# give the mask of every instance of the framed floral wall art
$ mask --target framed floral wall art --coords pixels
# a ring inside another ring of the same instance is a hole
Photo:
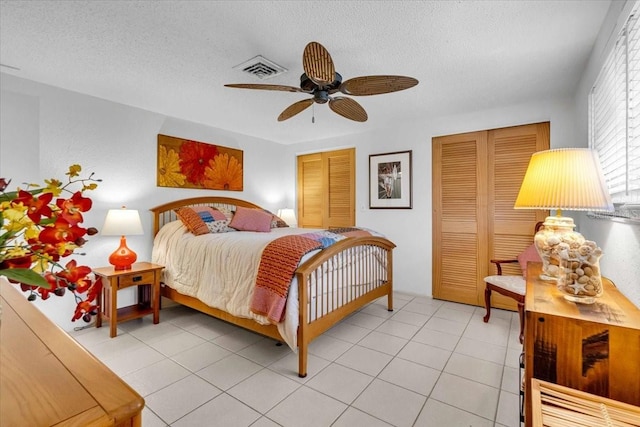
[[[162,187],[191,188],[233,191],[243,191],[243,154],[242,150],[191,140],[158,134],[157,173],[157,186]]]
[[[398,152],[369,155],[369,163],[370,209],[382,209],[386,208],[407,209],[412,209],[412,151],[406,151],[402,152]]]

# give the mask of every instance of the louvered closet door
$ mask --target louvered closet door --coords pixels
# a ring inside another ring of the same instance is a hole
[[[319,228],[323,227],[323,187],[324,183],[323,170],[323,161],[321,153],[316,153],[297,157],[297,199],[298,223],[300,227]]]
[[[489,131],[488,142],[488,173],[489,239],[489,259],[512,259],[533,242],[535,222],[543,221],[550,212],[541,210],[517,209],[513,208],[531,156],[535,152],[549,149],[549,122],[506,128]],[[495,293],[492,296],[492,306],[500,308],[517,309],[514,300]],[[521,270],[518,264],[504,264],[503,274],[520,274]],[[497,274],[495,266],[491,263],[483,276]],[[480,296],[479,304],[484,305],[483,291],[485,282],[479,282]]]
[[[487,132],[474,132],[470,133],[433,138],[432,145],[433,165],[433,296],[436,298],[470,304],[477,304],[477,290],[478,272],[483,270],[483,266],[478,264],[485,262],[487,250],[485,245],[481,243],[481,237],[486,235],[487,223],[486,204],[486,191],[482,188],[486,180],[486,168],[482,168],[486,162]]]
[[[484,276],[496,274],[495,266],[488,261],[491,259],[513,259],[533,241],[535,222],[544,220],[549,211],[527,210],[515,210],[513,207],[531,155],[535,152],[549,148],[549,122],[432,138],[433,162],[433,276],[432,293],[435,298],[476,305],[484,306]],[[492,302],[495,307],[515,309],[515,301],[493,293]],[[519,266],[515,264],[504,269],[504,274],[520,274]]]
[[[355,148],[297,156],[297,191],[298,223],[300,227],[314,228],[345,227],[355,225]]]
[[[345,227],[355,225],[355,149],[346,149],[325,153],[324,157],[326,172],[327,185],[326,187],[327,205],[325,221],[326,227]]]

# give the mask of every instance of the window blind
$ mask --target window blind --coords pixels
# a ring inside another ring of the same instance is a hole
[[[614,213],[593,213],[598,217],[627,218],[640,220],[640,23],[638,17],[637,8],[635,8],[619,35],[596,80],[589,97],[589,134],[590,146],[598,152],[607,184],[616,209]]]

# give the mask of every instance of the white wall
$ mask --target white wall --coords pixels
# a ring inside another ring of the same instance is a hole
[[[588,238],[597,242],[604,252],[601,262],[602,274],[612,280],[623,294],[640,309],[640,224],[615,222],[610,220],[591,219],[584,215],[579,215],[578,222],[580,232]],[[575,99],[576,123],[576,131],[578,139],[584,147],[588,146],[588,96],[598,74],[622,26],[629,15],[634,2],[613,1],[599,34],[598,38],[590,59],[580,82]]]
[[[42,182],[43,178],[55,178],[63,180],[69,165],[78,162],[86,173],[95,172],[95,176],[103,180],[98,189],[87,194],[93,201],[93,209],[85,215],[84,226],[102,227],[107,210],[125,205],[140,212],[145,235],[127,237],[128,244],[138,255],[138,260],[150,260],[152,237],[151,233],[152,219],[149,208],[174,199],[214,194],[250,200],[266,208],[276,210],[284,205],[284,186],[291,178],[282,174],[282,145],[164,116],[159,114],[40,84],[0,73],[2,108],[2,120],[0,132],[0,176],[14,179],[10,188],[22,181]],[[241,149],[244,153],[244,191],[238,192],[164,188],[156,187],[157,133],[181,137]],[[90,237],[83,250],[88,255],[76,258],[80,263],[95,267],[106,265],[109,254],[118,247],[119,237],[97,235]],[[71,297],[58,298],[52,297],[47,301],[38,301],[38,306],[57,323],[67,330],[79,325],[70,323],[74,304]],[[132,303],[134,298],[132,291],[121,302],[120,306]]]
[[[383,129],[361,134],[310,143],[302,143],[286,147],[289,155],[288,170],[295,177],[295,158],[298,154],[345,147],[356,147],[356,225],[377,229],[384,234],[398,246],[394,251],[394,285],[397,290],[414,294],[428,296],[432,295],[432,266],[431,139],[436,136],[548,121],[551,123],[551,146],[556,147],[570,147],[575,145],[573,106],[572,99],[559,99],[541,103],[520,105],[453,116],[426,118],[420,122],[402,123],[391,129]],[[369,209],[368,191],[369,169],[369,154],[412,150],[413,178],[413,208],[409,210],[403,209]],[[295,200],[295,182],[289,185],[289,199]]]
[[[24,189],[24,183],[40,182],[40,168],[38,148],[39,128],[39,101],[37,97],[21,95],[8,92],[1,95],[0,102],[0,129],[2,129],[2,144],[0,144],[0,176],[8,179],[15,177],[11,184],[13,188],[19,185]]]

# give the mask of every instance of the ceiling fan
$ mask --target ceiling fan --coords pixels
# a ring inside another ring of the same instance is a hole
[[[410,88],[418,84],[418,80],[407,76],[384,75],[361,76],[342,81],[342,76],[336,72],[331,56],[324,46],[316,42],[309,42],[305,48],[303,54],[303,66],[304,72],[300,78],[300,87],[282,85],[260,84],[225,84],[226,87],[234,88],[297,92],[310,94],[314,97],[296,102],[285,109],[278,117],[278,121],[284,121],[303,111],[314,103],[323,104],[328,103],[331,110],[348,119],[360,122],[368,120],[368,115],[361,105],[351,98],[340,96],[331,96],[338,92],[353,96],[367,96],[395,92]]]

